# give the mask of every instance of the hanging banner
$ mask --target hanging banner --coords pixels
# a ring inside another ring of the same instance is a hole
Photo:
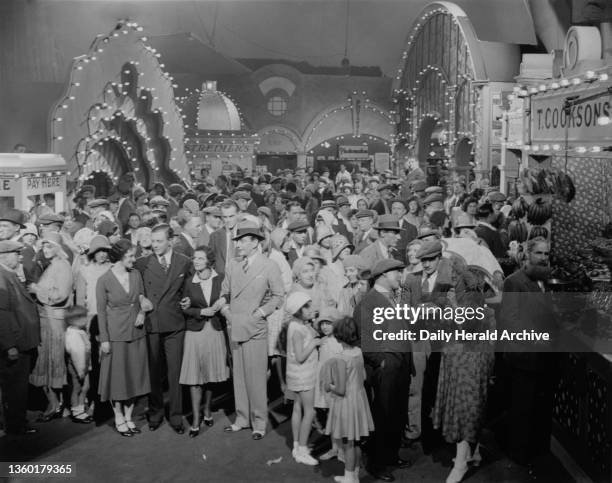
[[[612,116],[612,100],[606,90],[612,83],[597,82],[594,86],[578,91],[569,92],[565,91],[552,94],[541,94],[532,97],[530,126],[532,143],[564,143],[567,135],[567,141],[574,144],[595,145],[612,144],[612,130],[609,125],[599,125],[598,118]],[[579,100],[599,93],[603,95],[581,104]],[[567,98],[574,102],[569,112],[564,108]]]
[[[224,135],[222,136],[199,136],[191,137],[185,148],[188,160],[192,162],[191,169],[198,175],[201,169],[205,168],[210,170],[209,174],[213,178],[222,174],[228,175],[239,170],[252,170],[255,164],[254,157],[256,138],[250,135],[238,135],[230,136]]]

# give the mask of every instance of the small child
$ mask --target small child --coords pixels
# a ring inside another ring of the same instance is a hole
[[[89,336],[86,331],[88,320],[87,308],[77,305],[66,310],[65,320],[68,325],[65,337],[65,348],[68,355],[68,362],[67,366],[72,379],[71,406],[71,418],[74,423],[90,424],[93,420],[85,410],[86,396],[89,389],[89,372],[91,368],[91,347]]]
[[[294,292],[287,297],[286,306],[287,313],[292,317],[288,327],[287,336],[287,357],[286,380],[287,390],[295,393],[291,422],[293,437],[293,446],[292,455],[296,462],[312,466],[318,465],[318,461],[310,455],[307,444],[314,416],[314,392],[318,354],[316,349],[320,344],[320,340],[309,322],[314,316],[311,297],[303,292]]]
[[[358,331],[354,320],[350,318],[345,318],[334,324],[334,336],[343,348],[343,352],[332,360],[330,371],[323,371],[323,383],[326,390],[331,393],[330,411],[328,417],[325,433],[331,435],[343,449],[345,464],[344,476],[337,476],[333,479],[338,483],[354,483],[359,481],[360,449],[359,444],[374,430],[374,426],[364,386],[366,376],[363,357],[361,349],[354,346],[358,340]]]
[[[315,400],[314,404],[316,412],[320,417],[321,425],[324,429],[327,414],[329,409],[330,395],[326,393],[321,383],[321,370],[325,371],[324,367],[335,357],[342,353],[342,345],[335,338],[333,334],[333,327],[334,323],[342,319],[342,315],[338,310],[330,308],[324,308],[315,322],[315,326],[322,335],[316,376],[315,391]],[[343,462],[342,450],[338,448],[335,441],[332,439],[332,448],[318,458],[323,461],[337,457]]]

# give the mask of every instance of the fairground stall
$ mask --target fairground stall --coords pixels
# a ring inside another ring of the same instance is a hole
[[[525,219],[516,219],[510,237],[521,242],[528,238],[534,216],[540,225],[548,218],[546,226],[538,226],[539,233],[552,239],[553,277],[549,285],[559,293],[554,297],[561,324],[567,332],[569,352],[562,354],[561,380],[555,396],[554,415],[554,434],[560,450],[571,456],[578,468],[595,481],[612,481],[612,286],[611,281],[612,253],[612,30],[609,24],[599,26],[572,26],[567,33],[564,51],[524,57],[520,81],[510,98],[512,108],[505,114],[503,188],[519,197],[513,206],[514,215],[525,215]]]
[[[15,208],[29,212],[34,207],[45,203],[56,212],[64,211],[67,178],[70,174],[67,170],[66,162],[61,156],[53,154],[0,153],[0,209]]]

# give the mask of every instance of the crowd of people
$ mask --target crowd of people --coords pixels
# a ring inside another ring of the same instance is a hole
[[[408,169],[399,178],[388,172],[374,174],[342,167],[336,175],[302,168],[271,174],[211,178],[206,171],[194,186],[156,183],[147,193],[128,172],[107,197],[97,196],[95,186],[84,185],[74,194],[72,210],[59,213],[42,204],[27,212],[6,208],[0,215],[0,372],[6,433],[31,434],[38,430],[26,423],[28,384],[43,388],[48,404],[40,421],[62,417],[67,407],[74,423],[92,423],[95,409],[104,403],[112,406],[116,431],[120,436],[133,437],[141,431],[132,419],[136,400],[146,395],[148,429],[155,432],[165,417],[163,390],[168,392],[167,420],[177,434],[185,433],[183,393],[189,394],[192,410],[188,432],[190,438],[214,423],[211,402],[219,383],[232,379],[236,418],[224,431],[231,433],[251,428],[253,440],[262,440],[268,429],[268,378],[277,376],[286,398],[292,401],[293,459],[308,466],[333,457],[345,462],[345,473],[335,481],[358,482],[363,448],[365,468],[377,479],[393,482],[392,470],[412,465],[398,456],[401,447],[422,442],[423,446],[435,444],[437,434],[456,446],[454,466],[446,482],[460,482],[470,467],[480,464],[480,442],[496,355],[477,346],[450,346],[440,350],[426,342],[384,345],[362,352],[359,341],[375,307],[434,305],[438,307],[480,306],[500,298],[503,278],[488,277],[456,258],[443,257],[445,237],[468,238],[503,262],[511,292],[539,290],[548,263],[549,245],[545,238],[530,239],[522,252],[512,251],[505,229],[512,218],[511,201],[485,181],[468,183],[462,178],[429,186],[421,168]],[[546,427],[542,427],[541,412],[534,419],[529,401],[549,407],[535,376],[549,369],[520,360],[514,373],[517,407],[511,414],[522,424],[511,426],[511,451],[522,464],[546,448]],[[497,310],[488,310],[487,324],[516,324],[521,300],[508,296]],[[307,445],[313,426],[330,437],[331,449],[315,458]],[[389,327],[403,328],[406,320],[388,320]]]

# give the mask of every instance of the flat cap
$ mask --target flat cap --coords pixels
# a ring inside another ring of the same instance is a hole
[[[433,194],[435,193],[444,194],[444,189],[440,186],[430,186],[425,189],[426,196],[427,195]]]
[[[382,184],[377,187],[377,191],[390,190],[394,189],[393,188],[393,185],[389,184]]]
[[[168,195],[174,197],[183,194],[187,190],[183,186],[177,183],[173,183],[168,186]]]
[[[165,206],[165,207],[169,206],[169,201],[164,198],[164,197],[158,195],[153,197],[149,200],[149,204],[152,206],[154,205],[158,205]]]
[[[323,200],[321,204],[321,209],[330,208],[336,208],[337,206],[337,205],[336,201],[332,200]]]
[[[487,195],[488,199],[492,202],[505,202],[506,200],[506,196],[502,193],[498,191],[493,191]]]
[[[380,215],[377,224],[372,227],[376,230],[382,230],[395,231],[399,232],[402,231],[399,222],[399,218],[394,215]]]
[[[336,203],[338,207],[346,206],[351,204],[346,196],[340,196],[336,199]]]
[[[438,240],[426,242],[420,247],[415,256],[420,259],[425,259],[434,258],[441,255],[442,251],[442,243]]]
[[[24,247],[23,243],[18,242],[10,240],[3,240],[5,241],[0,241],[0,253],[6,253],[17,252],[24,248]]]
[[[280,183],[282,182],[282,178],[278,177],[275,177],[271,179],[270,184]]]
[[[240,191],[246,191],[251,192],[253,189],[253,184],[244,182],[238,185],[237,189]]]
[[[428,205],[435,202],[443,202],[444,198],[442,194],[438,193],[432,193],[425,197],[423,201],[423,205],[427,206]]]
[[[369,217],[374,218],[375,216],[375,212],[372,210],[359,210],[356,214],[355,216],[358,218],[362,218]]]
[[[265,216],[268,220],[272,221],[273,219],[273,217],[272,212],[270,208],[266,206],[261,206],[257,208],[258,215],[259,214],[261,214]]]
[[[299,221],[295,221],[290,224],[289,223],[288,230],[291,232],[302,231],[306,231],[310,226],[308,222],[301,220],[297,220]]]
[[[374,266],[371,273],[371,278],[376,278],[385,273],[390,271],[401,270],[405,269],[405,264],[397,260],[393,259],[384,259],[377,262]]]
[[[59,223],[63,224],[65,220],[61,216],[54,213],[43,214],[38,220],[39,225],[46,225],[54,223]]]
[[[420,228],[419,229],[417,238],[420,239],[425,238],[429,236],[434,235],[438,237],[440,236],[440,234],[436,226],[430,223],[428,224],[422,224]]]
[[[87,206],[90,208],[94,208],[102,206],[109,206],[110,204],[109,200],[102,198],[99,198],[88,201]]]
[[[246,200],[250,200],[252,199],[251,194],[247,191],[240,190],[235,192],[232,195],[232,199],[235,200],[240,200],[238,199]]]

